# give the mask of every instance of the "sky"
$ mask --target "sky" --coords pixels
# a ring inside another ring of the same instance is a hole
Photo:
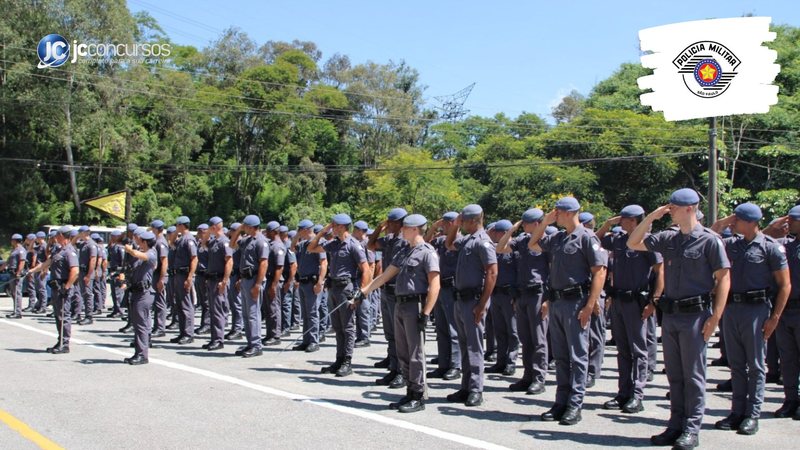
[[[452,94],[473,83],[474,89],[464,105],[473,115],[490,116],[501,112],[513,118],[523,112],[534,112],[551,121],[550,110],[573,89],[587,95],[595,84],[611,75],[624,62],[639,62],[638,30],[645,28],[690,20],[737,17],[747,14],[772,17],[773,23],[800,26],[800,0],[659,1],[651,0],[474,1],[470,0],[340,1],[204,0],[157,2],[153,0],[127,0],[131,12],[145,10],[158,20],[174,43],[204,48],[228,27],[239,27],[260,45],[270,40],[291,41],[295,39],[315,42],[323,54],[321,63],[335,53],[348,55],[354,64],[372,61],[379,63],[404,60],[419,72],[429,107],[437,105],[434,97]]]

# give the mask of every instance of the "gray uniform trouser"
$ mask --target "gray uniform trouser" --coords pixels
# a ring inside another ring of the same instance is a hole
[[[601,296],[598,300],[600,310],[599,315],[592,314],[589,329],[589,357],[588,376],[592,378],[599,379],[601,374],[602,365],[604,357],[606,334],[605,297]]]
[[[482,323],[476,325],[473,310],[480,303],[477,296],[471,299],[456,299],[454,309],[455,321],[458,337],[459,346],[461,350],[461,361],[462,369],[461,390],[472,392],[483,392],[484,366],[484,354],[483,339],[484,327]]]
[[[292,319],[291,326],[298,326],[303,323],[302,310],[301,301],[299,291],[299,283],[292,282],[292,286],[293,285],[290,291],[292,295]]]
[[[544,383],[546,377],[548,365],[548,350],[547,333],[549,321],[549,316],[542,320],[541,311],[543,300],[543,293],[524,289],[516,305],[517,323],[522,349],[522,356],[524,371],[522,379],[534,382]]]
[[[368,299],[360,303],[356,310],[356,340],[360,341],[364,340],[368,341],[370,339],[371,329],[371,303]]]
[[[328,313],[329,309],[329,289],[325,288],[320,294],[319,315],[320,319],[319,330],[319,341],[323,337],[326,331],[331,325],[331,318]]]
[[[129,314],[132,318],[131,322],[134,328],[134,337],[135,355],[140,355],[147,359],[149,355],[150,333],[152,328],[150,315],[154,300],[154,293],[149,288],[143,292],[131,292],[129,299],[130,304],[129,309]]]
[[[160,291],[156,288],[158,280],[154,278],[152,288],[155,293],[154,295],[153,308],[153,329],[157,332],[164,332],[166,326],[167,308],[167,287],[169,283],[169,277],[165,275],[163,282],[163,287]]]
[[[557,387],[555,399],[555,404],[581,409],[583,402],[588,371],[589,330],[582,328],[578,316],[579,311],[586,305],[587,297],[551,301],[549,309],[550,320],[549,325],[553,355],[556,366],[556,379]]]
[[[242,278],[240,282],[240,288],[239,292],[242,302],[242,308],[244,332],[248,346],[257,349],[261,349],[261,292],[264,288],[263,283],[257,296],[252,298],[251,290],[255,283],[255,278],[248,279]]]
[[[76,288],[73,286],[70,290],[64,291],[57,289],[52,289],[53,305],[53,313],[55,320],[56,329],[59,334],[59,343],[68,347],[71,336],[71,304]]]
[[[281,300],[281,330],[289,330],[295,323],[292,316],[294,300],[294,291],[291,285],[285,293],[281,292],[277,293]],[[286,281],[280,282],[283,286],[286,282]]]
[[[382,290],[378,289],[371,292],[369,298],[371,305],[371,326],[373,330],[377,327],[379,319],[381,315],[381,295]]]
[[[704,323],[711,314],[710,310],[696,313],[680,313],[664,314],[662,324],[662,338],[664,361],[670,392],[670,416],[667,427],[675,430],[697,434],[700,430],[705,407],[706,369],[706,344],[702,331]]]
[[[312,282],[301,282],[299,286],[299,296],[301,300],[301,304],[303,321],[303,340],[302,344],[306,346],[319,343],[319,330],[320,326],[319,319],[319,306],[322,292],[319,295],[314,293],[314,288],[315,284]]]
[[[437,345],[438,353],[438,368],[443,370],[454,369],[461,369],[461,353],[458,340],[458,334],[455,327],[454,306],[454,289],[452,286],[444,287],[443,285],[440,289],[438,299],[435,305]]]
[[[33,277],[33,282],[35,287],[36,295],[36,301],[34,307],[35,309],[44,308],[47,304],[47,292],[46,281],[39,276],[39,274],[35,274]]]
[[[655,312],[647,319],[646,330],[646,336],[648,359],[648,373],[655,373],[657,366],[657,351],[658,347],[657,328],[657,317]]]
[[[729,366],[731,370],[732,388],[732,400],[731,413],[759,419],[764,397],[766,373],[765,369],[766,343],[764,339],[763,326],[770,313],[770,305],[766,303],[758,304],[745,304],[728,302],[722,320],[725,324],[724,330]]]
[[[268,300],[269,291],[268,286],[273,282],[269,279],[262,295],[262,315],[264,315],[266,320],[266,339],[280,339],[281,335],[281,308],[282,304],[281,293],[281,286],[280,282],[277,283],[275,289],[275,297]]]
[[[205,275],[196,275],[195,280],[195,290],[197,298],[197,304],[201,310],[200,327],[210,327],[210,315],[209,298],[210,294],[207,289],[206,279]]]
[[[649,319],[642,320],[642,309],[637,299],[630,299],[614,298],[610,311],[612,332],[617,347],[618,381],[618,398],[643,400],[643,390],[646,384],[648,372],[648,335],[647,331]]]
[[[105,285],[106,287],[106,280],[102,277],[96,277],[93,281],[94,305],[94,310],[102,313],[105,306],[106,292]]]
[[[491,305],[485,316],[484,323],[485,332],[484,333],[486,342],[485,351],[486,354],[491,354],[496,353],[497,349],[497,342],[494,329],[494,316]]]
[[[38,278],[39,275],[33,274],[27,277],[27,287],[26,285],[27,290],[28,302],[27,308],[32,309],[37,301],[37,289],[35,281],[35,278]]]
[[[382,291],[381,308],[383,319],[383,326],[384,336],[387,342],[387,353],[389,360],[389,369],[392,371],[398,371],[398,366],[396,352],[394,325],[394,320],[393,316],[396,302],[394,294],[389,294],[384,287]]]
[[[497,342],[497,360],[496,365],[501,367],[514,366],[516,362],[520,342],[517,327],[517,321],[513,309],[513,299],[512,295],[499,291],[495,291],[492,295],[490,307],[492,311],[494,324],[494,330]]]
[[[231,331],[241,331],[243,328],[243,322],[242,299],[240,292],[236,290],[235,284],[239,279],[238,275],[231,275],[228,288],[228,298],[229,308],[231,315]]]
[[[210,279],[206,278],[206,290],[209,300],[209,308],[211,341],[217,341],[222,342],[224,339],[225,330],[227,319],[227,285],[221,294],[217,285],[223,280],[219,279]]]
[[[413,301],[411,302],[396,302],[394,317],[394,327],[396,334],[396,342],[397,356],[401,372],[408,381],[410,392],[425,394],[425,376],[424,331],[419,330],[418,322],[419,316],[422,311],[422,303]]]
[[[778,349],[782,363],[780,368],[782,374],[784,395],[787,402],[796,402],[800,401],[798,397],[798,380],[800,377],[800,306],[791,308],[787,307],[784,311],[775,332]],[[789,300],[790,303],[798,303],[800,300]]]
[[[13,278],[10,282],[10,291],[12,296],[14,313],[16,315],[20,315],[22,307],[21,305],[23,297],[22,286],[23,288],[23,279]]]
[[[81,305],[85,317],[90,318],[92,317],[94,309],[94,292],[93,287],[94,281],[94,277],[91,277],[88,285],[85,283],[84,278],[86,273],[81,272],[76,283],[79,285],[80,293],[82,300],[82,304],[78,306],[78,314],[81,314]]]
[[[124,291],[121,286],[122,286],[122,282],[115,277],[110,280],[111,295],[112,299],[113,311],[119,313],[122,309],[122,303],[124,296]]]
[[[173,288],[174,292],[179,324],[180,335],[188,337],[193,337],[194,331],[195,309],[191,293],[191,289],[185,289],[185,282],[187,279],[187,274],[179,273],[169,279],[173,281]]]
[[[354,284],[351,282],[344,286],[332,286],[329,291],[329,295],[332,301],[331,306],[333,309],[340,307],[333,312],[331,319],[336,335],[336,356],[337,360],[346,357],[352,357],[355,341],[355,315],[353,310],[347,305],[339,307],[342,303],[346,302],[355,289]]]

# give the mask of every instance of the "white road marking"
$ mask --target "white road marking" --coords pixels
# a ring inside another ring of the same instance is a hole
[[[448,432],[434,428],[384,416],[379,414],[333,403],[323,400],[254,383],[230,376],[162,359],[149,358],[150,363],[202,376],[219,381],[225,382],[271,395],[314,405],[383,424],[421,433],[467,446],[478,448],[500,450],[507,450],[508,448],[492,443]],[[125,352],[80,339],[72,338],[71,342],[122,356],[129,356],[129,352]],[[57,338],[57,333],[46,331],[21,323],[0,319],[0,323],[13,326],[44,335]]]

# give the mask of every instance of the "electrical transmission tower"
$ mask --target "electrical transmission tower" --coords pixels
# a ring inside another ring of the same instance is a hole
[[[435,100],[439,102],[439,106],[435,108],[440,111],[439,120],[443,122],[456,122],[467,114],[469,110],[464,108],[464,105],[467,99],[476,84],[473,83],[468,86],[455,93],[450,95],[433,97]]]

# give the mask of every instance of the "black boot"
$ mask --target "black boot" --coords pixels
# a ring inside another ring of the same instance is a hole
[[[336,377],[344,377],[348,376],[352,374],[351,357],[346,356],[343,362],[339,368],[336,372]]]
[[[390,403],[389,406],[390,409],[397,409],[402,405],[411,400],[412,396],[412,394],[410,388],[407,388],[405,396],[401,397],[397,402]]]
[[[336,373],[342,365],[344,361],[344,358],[337,358],[333,364],[329,366],[325,367],[324,366],[321,370],[322,373]]]
[[[421,411],[425,409],[424,401],[422,392],[416,392],[411,394],[410,400],[400,405],[398,409],[400,413],[411,413]]]

